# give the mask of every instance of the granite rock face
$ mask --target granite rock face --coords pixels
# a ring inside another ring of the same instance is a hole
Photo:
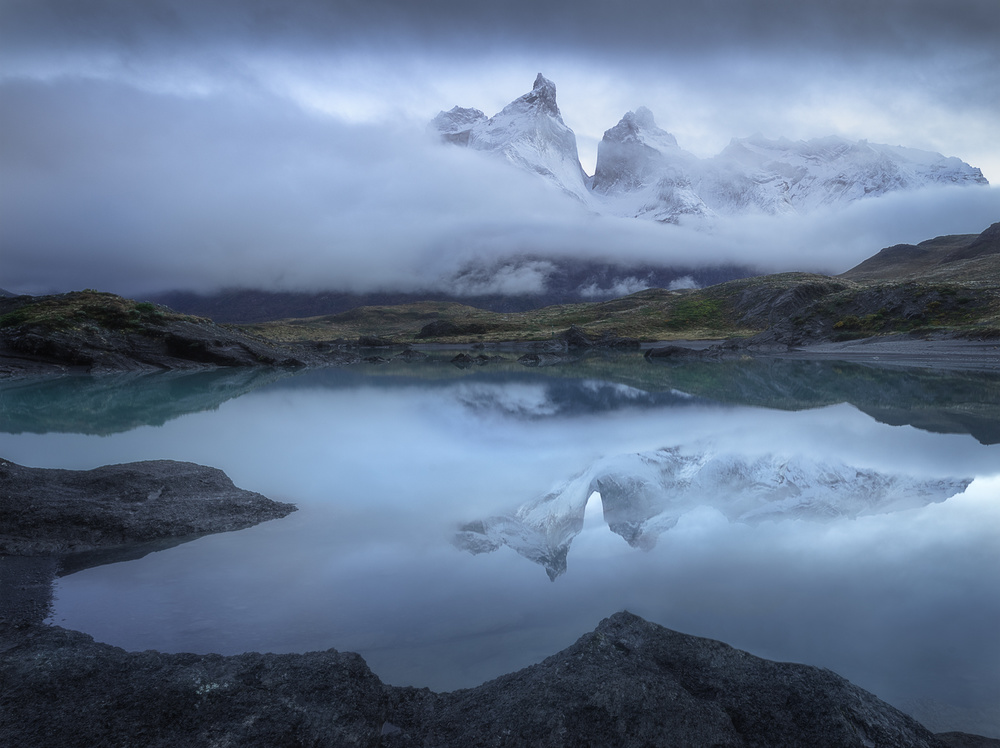
[[[83,634],[49,627],[0,628],[0,744],[38,746],[99,745],[190,746],[435,746],[439,748],[478,746],[622,746],[830,747],[939,748],[946,745],[909,717],[830,671],[808,666],[767,661],[715,641],[675,633],[623,611],[607,619],[572,646],[538,664],[471,689],[439,694],[423,689],[391,687],[380,682],[359,656],[335,651],[280,655],[250,653],[236,656],[136,653],[97,643]]]

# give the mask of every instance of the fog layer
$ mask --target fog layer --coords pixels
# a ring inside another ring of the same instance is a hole
[[[2,286],[18,292],[46,292],[91,287],[131,294],[181,288],[207,291],[228,286],[300,290],[336,289],[531,293],[544,284],[546,263],[522,266],[518,272],[466,288],[454,280],[460,269],[520,255],[577,257],[629,264],[692,265],[737,262],[769,270],[799,269],[840,273],[889,244],[920,241],[944,233],[978,233],[1000,215],[1000,191],[987,188],[936,189],[863,201],[844,211],[789,217],[750,217],[721,222],[708,232],[594,215],[544,182],[487,155],[441,145],[425,129],[407,124],[345,123],[259,90],[207,97],[144,91],[127,84],[97,81],[12,82],[0,85],[0,165],[7,177],[0,184],[0,245],[4,250]]]

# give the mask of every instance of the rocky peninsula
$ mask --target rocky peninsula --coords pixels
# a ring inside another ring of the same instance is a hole
[[[181,314],[167,308],[92,290],[40,297],[24,296],[0,297],[0,376],[27,376],[66,373],[88,373],[92,374],[228,367],[298,367],[339,362],[339,351],[329,346],[290,346],[274,343],[235,327],[218,325],[208,319]]]

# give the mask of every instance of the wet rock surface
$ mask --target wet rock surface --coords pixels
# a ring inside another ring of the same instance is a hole
[[[275,502],[257,493],[237,488],[221,470],[191,463],[162,460],[103,466],[89,471],[28,468],[0,458],[0,554],[22,556],[54,556],[241,529],[294,512],[294,505]]]
[[[167,654],[151,651],[135,653],[96,643],[84,634],[57,628],[33,627],[5,632],[0,644],[0,744],[44,747],[91,746],[376,746],[388,699],[386,689],[358,655],[333,651],[300,655],[248,654],[226,657],[218,655]]]
[[[827,746],[932,747],[997,744],[954,733],[940,740],[909,717],[829,671],[809,666],[767,661],[718,642],[673,632],[625,612],[610,617],[567,649],[537,664],[474,688],[445,693],[383,685],[358,655],[331,650],[304,654],[246,654],[234,656],[126,652],[76,632],[43,626],[0,627],[0,742],[7,745],[180,746],[480,746]]]

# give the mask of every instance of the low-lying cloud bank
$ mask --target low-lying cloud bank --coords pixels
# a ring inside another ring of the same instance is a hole
[[[132,295],[179,288],[205,292],[233,286],[285,290],[535,292],[546,276],[545,258],[580,258],[628,265],[699,266],[736,263],[772,270],[844,271],[885,246],[951,233],[977,233],[1000,218],[1000,190],[993,188],[936,189],[871,199],[842,211],[789,217],[752,217],[720,221],[707,231],[594,215],[544,182],[489,156],[441,145],[427,132],[409,125],[354,125],[305,111],[287,100],[252,89],[203,98],[142,91],[124,84],[63,78],[45,83],[23,80],[0,83],[0,213],[0,286],[16,292],[36,293],[94,287]],[[493,279],[468,269],[501,265],[505,257],[542,257]]]

